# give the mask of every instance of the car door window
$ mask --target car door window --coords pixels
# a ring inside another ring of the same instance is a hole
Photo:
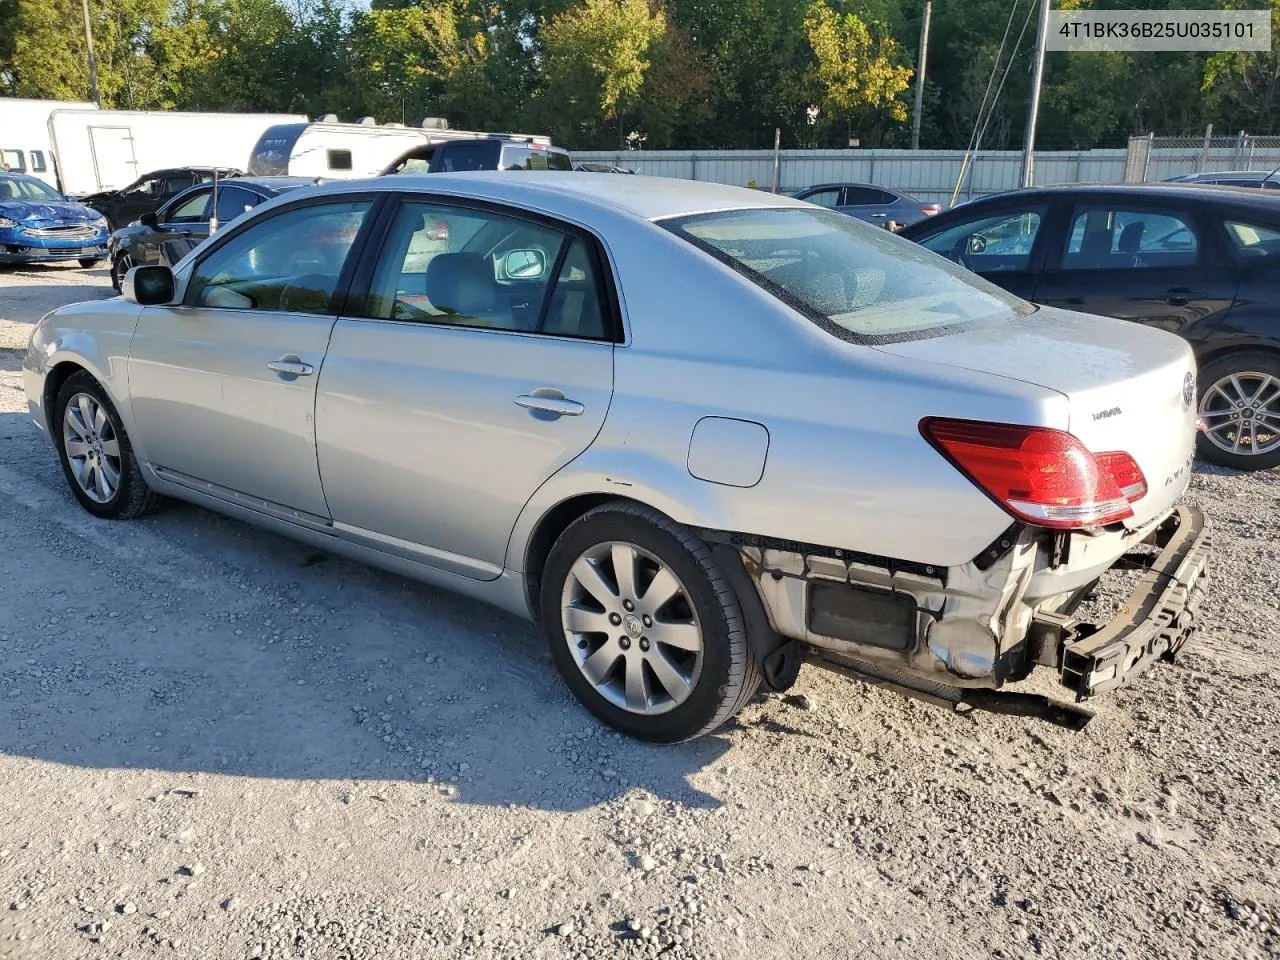
[[[816,191],[803,197],[804,201],[828,208],[834,208],[840,204],[840,194],[841,192],[839,188],[828,189]]]
[[[43,151],[33,149],[30,153],[32,168],[32,172],[46,172],[47,168],[45,157]]]
[[[208,218],[207,213],[212,189],[202,189],[180,199],[169,208],[167,214],[159,219],[163,222],[173,224],[185,224],[206,222]]]
[[[844,205],[858,206],[865,205],[881,205],[894,202],[895,198],[883,191],[874,188],[866,187],[850,186],[845,188],[845,194]]]
[[[290,209],[248,227],[215,249],[195,266],[183,302],[189,306],[323,314],[334,314],[338,277],[373,200],[350,200],[306,205]]]
[[[583,238],[546,225],[496,213],[425,202],[407,202],[397,209],[375,271],[365,315],[379,318],[600,339],[607,335],[594,247]]]
[[[258,204],[260,200],[256,195],[241,187],[229,186],[220,186],[217,193],[217,199],[215,208],[217,221],[224,226],[245,212]]]
[[[161,192],[164,195],[172,196],[194,185],[196,180],[189,174],[184,175],[170,175],[165,178]]]
[[[131,187],[126,191],[125,196],[131,199],[143,199],[161,196],[163,192],[162,188],[163,182],[161,178],[148,178]]]
[[[1029,271],[1032,250],[1044,217],[1045,207],[1005,210],[995,215],[963,221],[919,241],[923,246],[979,273]]]
[[[1241,257],[1247,259],[1273,258],[1280,255],[1280,227],[1269,226],[1241,221],[1228,220],[1224,225],[1234,248]]]
[[[1197,233],[1189,218],[1174,213],[1123,209],[1103,206],[1077,208],[1062,260],[1062,268],[1069,270],[1127,269],[1137,267],[1169,268],[1191,266],[1197,262],[1200,243]]]
[[[12,149],[0,149],[0,171],[6,171],[20,173],[26,170],[23,151]]]

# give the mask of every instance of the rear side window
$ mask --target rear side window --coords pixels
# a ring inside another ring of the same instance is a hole
[[[1062,268],[1068,270],[1091,269],[1166,268],[1192,266],[1198,261],[1199,238],[1188,217],[1168,212],[1128,210],[1100,206],[1077,208],[1062,261]]]
[[[532,147],[520,146],[506,146],[503,150],[502,170],[572,170],[572,164],[566,155]]]
[[[220,224],[225,225],[260,202],[260,198],[255,194],[241,187],[231,186],[220,186],[217,193],[216,216]]]
[[[1243,257],[1253,259],[1280,255],[1280,227],[1268,226],[1240,221],[1227,221],[1224,225],[1235,249]]]
[[[997,214],[956,224],[919,241],[921,245],[967,268],[980,273],[1023,271],[1029,270],[1032,250],[1042,222],[1045,208],[1041,207],[1007,210]]]
[[[434,165],[438,172],[461,172],[477,170],[491,170],[497,168],[497,159],[500,148],[497,142],[454,142],[438,148],[435,155],[439,162]]]
[[[886,343],[941,335],[959,329],[999,322],[1032,312],[1035,307],[915,244],[835,212],[800,208],[770,208],[688,216],[665,221],[661,224],[744,275],[836,336],[857,342]]]
[[[336,170],[349,171],[353,169],[353,163],[352,152],[349,150],[327,150],[327,164],[329,169]]]
[[[492,212],[417,201],[402,204],[393,220],[376,269],[364,315],[376,318],[590,339],[606,339],[609,333],[595,252],[584,239],[554,227]]]
[[[30,151],[31,165],[32,172],[45,172],[47,168],[45,157],[43,151],[35,150]]]
[[[26,171],[23,151],[12,149],[0,149],[0,172],[11,172],[20,173]]]
[[[897,199],[894,195],[882,190],[869,187],[858,187],[852,186],[845,188],[845,197],[844,204],[849,205],[884,205],[893,203]]]

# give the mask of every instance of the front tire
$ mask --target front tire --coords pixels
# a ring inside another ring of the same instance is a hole
[[[111,271],[111,279],[113,287],[117,292],[121,292],[123,280],[128,271],[134,264],[131,256],[127,253],[121,253],[113,260]]]
[[[1221,466],[1248,471],[1271,468],[1280,465],[1280,355],[1262,351],[1244,351],[1225,355],[1207,363],[1200,372],[1199,381],[1201,386],[1198,412],[1207,429],[1197,436],[1197,452],[1204,459]]]
[[[125,519],[139,516],[155,508],[162,498],[148,487],[119,416],[100,384],[88,372],[80,371],[67,378],[57,393],[53,430],[61,464],[73,494],[84,509],[95,516],[108,519]]]
[[[582,704],[608,725],[638,739],[667,743],[692,739],[710,732],[733,717],[752,697],[760,685],[759,666],[750,644],[738,599],[706,544],[687,528],[642,505],[619,501],[595,508],[569,526],[555,543],[543,571],[540,593],[540,620],[554,660],[564,680]]]

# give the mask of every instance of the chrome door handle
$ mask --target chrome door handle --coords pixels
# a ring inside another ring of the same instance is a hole
[[[268,368],[280,374],[291,376],[310,376],[314,370],[313,366],[304,362],[296,355],[287,355],[278,359],[267,363]]]
[[[555,396],[532,394],[534,395],[521,395],[514,398],[514,402],[519,406],[534,411],[550,414],[556,416],[581,416],[584,412],[585,408],[583,404],[560,396]]]

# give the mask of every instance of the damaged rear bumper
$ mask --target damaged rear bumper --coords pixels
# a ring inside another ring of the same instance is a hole
[[[1207,524],[1203,513],[1198,507],[1187,505],[1178,507],[1152,534],[1148,540],[1161,548],[1118,614],[1104,626],[1095,629],[1068,625],[1061,646],[1061,682],[1082,700],[1116,688],[1137,677],[1159,658],[1171,659],[1185,645],[1197,626],[1196,612],[1205,592],[1210,544]]]

